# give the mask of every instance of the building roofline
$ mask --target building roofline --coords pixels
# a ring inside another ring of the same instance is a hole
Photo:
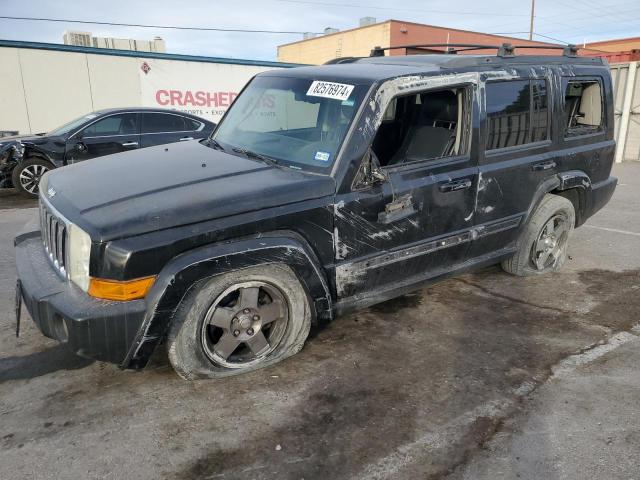
[[[144,58],[198,62],[266,67],[287,68],[303,66],[302,64],[244,59],[214,57],[190,55],[162,53],[100,48],[59,44],[24,41],[4,40],[0,39],[0,47],[11,48],[20,48],[56,51],[113,56]]]
[[[293,45],[322,38],[328,37],[357,30],[362,29],[378,26],[382,25],[386,23],[391,23],[392,19],[387,20],[368,25],[356,27],[344,30],[340,30],[336,32],[326,34],[322,34],[312,38],[304,39],[279,45],[278,44],[278,48],[282,46],[286,46]]]
[[[493,37],[497,38],[508,39],[523,42],[521,41],[544,45],[549,45],[556,46],[562,44],[541,41],[524,39],[516,37],[505,35],[495,34],[472,30],[468,30],[455,28],[447,27],[436,25],[413,22],[393,19],[390,19],[389,22],[392,22],[406,24],[445,30],[466,33],[470,33]]]
[[[604,45],[618,43],[631,41],[635,40],[640,41],[640,36],[635,36],[637,37],[629,37],[614,39],[591,42],[586,43],[587,46],[598,45]]]
[[[302,43],[353,31],[381,25],[388,23],[397,23],[413,25],[457,32],[478,34],[497,38],[506,39],[522,42],[530,42],[542,45],[559,45],[558,43],[554,43],[541,41],[524,39],[505,35],[486,33],[478,31],[453,28],[442,26],[408,21],[393,19],[389,19],[373,24],[364,26],[360,26],[327,34],[320,35],[312,38],[300,40],[279,45],[278,47],[288,46]]]

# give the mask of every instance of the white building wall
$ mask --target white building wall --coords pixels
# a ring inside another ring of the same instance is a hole
[[[27,132],[31,131],[28,115],[27,106],[22,83],[22,73],[20,67],[19,50],[15,48],[0,48],[0,84],[3,88],[0,88],[0,130],[7,131],[12,131]]]
[[[24,87],[23,96],[26,100],[30,126],[30,133],[46,132],[66,122],[93,110],[93,104],[88,76],[86,55],[72,54],[61,52],[30,49],[19,49],[20,68]],[[0,115],[3,119],[0,123],[6,123],[5,116],[10,116],[11,112],[1,111]]]
[[[614,84],[616,136],[617,146],[616,161],[640,161],[640,62],[632,62],[628,64],[611,64],[612,78]]]
[[[93,54],[43,49],[0,47],[0,130],[18,131],[22,134],[46,132],[80,116],[95,110],[118,107],[155,107],[186,111],[217,122],[251,76],[275,67]]]
[[[138,59],[134,58],[102,55],[91,55],[86,55],[93,102],[93,110],[118,107],[139,106],[141,101],[140,92],[140,78],[138,72]]]

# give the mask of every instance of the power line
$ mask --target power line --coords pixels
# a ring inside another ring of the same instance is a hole
[[[459,15],[487,16],[518,17],[527,17],[530,15],[518,14],[513,14],[493,12],[463,11],[450,11],[427,9],[417,9],[390,7],[373,6],[369,5],[361,4],[334,3],[330,2],[303,0],[277,0],[281,2],[308,5],[341,7],[354,8],[359,8],[373,10],[400,11],[420,13],[438,14]]]
[[[133,27],[162,29],[185,30],[196,31],[214,31],[227,32],[250,33],[281,34],[300,34],[311,33],[322,34],[319,32],[287,31],[263,30],[241,29],[232,29],[208,27],[194,27],[180,26],[162,25],[134,24],[96,21],[90,21],[70,19],[27,17],[5,16],[0,16],[0,19],[13,20],[70,23],[100,25]]]

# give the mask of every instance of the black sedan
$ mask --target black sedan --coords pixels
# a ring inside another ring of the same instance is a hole
[[[205,138],[209,136],[215,127],[214,123],[196,116],[181,112],[159,109],[137,108],[101,110],[85,115],[47,133],[38,135],[0,138],[0,188],[13,186],[22,194],[29,196],[36,196],[38,192],[38,184],[41,177],[48,170],[92,158],[161,144]]]

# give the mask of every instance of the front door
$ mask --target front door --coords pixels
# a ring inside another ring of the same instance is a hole
[[[390,102],[372,145],[372,151],[378,160],[386,177],[385,181],[338,196],[335,209],[336,290],[339,298],[376,296],[379,301],[404,287],[441,274],[464,262],[472,236],[473,216],[478,173],[471,134],[473,125],[477,125],[474,85],[453,86],[446,89],[428,90],[399,97]]]
[[[66,159],[71,163],[97,157],[136,149],[140,147],[138,113],[122,113],[105,116],[91,124],[78,133],[69,138],[66,147]]]

